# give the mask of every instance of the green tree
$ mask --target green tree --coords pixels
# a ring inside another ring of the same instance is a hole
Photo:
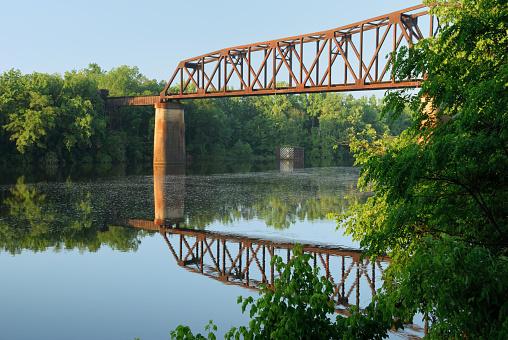
[[[429,336],[436,338],[506,338],[508,334],[508,235],[507,212],[508,190],[505,171],[508,167],[508,98],[506,90],[508,82],[508,10],[506,1],[490,0],[437,1],[431,11],[440,19],[441,31],[435,38],[424,40],[411,49],[404,49],[397,57],[394,72],[399,79],[427,74],[419,93],[403,91],[389,94],[387,109],[400,113],[409,103],[414,110],[411,127],[399,137],[368,143],[357,141],[354,146],[358,162],[362,167],[361,184],[376,193],[366,203],[354,205],[343,225],[373,255],[386,253],[393,259],[386,275],[378,310],[393,320],[409,321],[419,312],[431,319]]]
[[[333,290],[331,282],[324,277],[319,277],[318,270],[310,265],[311,256],[303,253],[302,247],[298,246],[293,249],[294,256],[286,266],[280,257],[274,257],[274,263],[276,270],[282,273],[274,282],[274,287],[262,287],[261,296],[256,301],[251,297],[244,299],[240,297],[237,301],[242,304],[242,312],[245,312],[246,308],[250,306],[249,314],[251,319],[247,327],[233,328],[226,334],[226,338],[265,339],[327,339],[334,338],[336,334],[336,326],[333,319],[329,317],[334,311],[334,303],[330,298]]]
[[[162,90],[164,83],[143,76],[137,67],[122,66],[106,71],[94,63],[82,70],[66,72],[63,76],[38,73],[26,74],[13,70],[3,73],[0,78],[0,149],[4,156],[1,161],[5,166],[11,160],[22,160],[26,163],[51,163],[70,164],[78,162],[89,163],[94,162],[108,168],[112,162],[149,162],[152,156],[154,117],[152,107],[136,107],[106,108],[98,90],[107,90],[110,96],[156,95]],[[382,105],[374,98],[355,98],[338,94],[312,94],[308,95],[283,95],[259,97],[209,99],[185,102],[187,152],[194,156],[233,158],[239,154],[235,150],[240,146],[249,145],[253,155],[259,158],[273,158],[276,147],[283,145],[292,145],[304,147],[309,158],[320,160],[330,164],[338,160],[346,160],[351,158],[349,147],[351,136],[360,132],[372,138],[389,130],[398,134],[406,125],[402,118],[391,122],[385,121],[380,115]]]
[[[155,80],[151,80],[141,74],[138,67],[132,67],[124,65],[114,68],[107,72],[102,71],[97,65],[91,64],[88,68],[88,73],[97,77],[98,85],[100,89],[107,89],[110,96],[121,96],[144,95],[154,95],[159,93],[162,89],[164,84]]]
[[[23,75],[18,71],[11,70],[0,76],[1,95],[0,100],[0,114],[4,123],[2,127],[16,147],[17,151],[22,154],[31,154],[39,157],[50,153],[55,158],[71,160],[77,157],[72,154],[77,147],[81,153],[87,151],[92,145],[92,137],[105,128],[103,103],[97,92],[97,86],[93,79],[87,78],[83,72],[67,72],[63,78],[58,75],[50,75],[38,73]]]
[[[58,114],[57,99],[63,85],[61,79],[57,76],[50,75],[39,73],[35,73],[31,75],[23,75],[18,71],[12,70],[3,74],[0,79],[1,88],[0,105],[0,111],[4,117],[5,124],[2,126],[10,135],[9,139],[15,143],[17,149],[20,153],[24,153],[36,147],[46,147],[46,143],[48,135],[55,125],[57,120]]]

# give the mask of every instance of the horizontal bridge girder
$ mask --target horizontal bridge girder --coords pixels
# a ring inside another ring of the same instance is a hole
[[[156,104],[161,102],[161,99],[159,95],[154,96],[135,96],[113,97],[106,97],[106,107],[111,108],[115,107],[128,106],[152,106]]]
[[[225,93],[217,92],[210,92],[203,95],[203,93],[189,93],[181,95],[161,96],[160,98],[162,101],[169,100],[195,99],[206,98],[229,97],[250,96],[256,96],[282,94],[296,94],[311,93],[334,92],[364,91],[369,90],[397,89],[420,87],[420,80],[416,80],[414,81],[390,82],[371,84],[367,84],[363,83],[357,84],[338,85],[327,87],[329,86],[299,87],[295,88],[279,87],[276,89],[262,89],[230,90]]]

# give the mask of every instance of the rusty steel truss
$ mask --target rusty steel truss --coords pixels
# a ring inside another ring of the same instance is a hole
[[[294,244],[285,242],[277,242],[248,237],[231,235],[198,230],[167,227],[159,225],[147,220],[130,220],[126,223],[132,227],[159,232],[167,244],[168,248],[178,265],[188,270],[228,284],[256,290],[260,288],[261,284],[273,285],[275,280],[280,274],[271,262],[271,258],[275,255],[279,255],[286,264],[291,257]],[[341,314],[348,315],[347,309],[353,305],[360,307],[365,307],[376,293],[376,286],[380,287],[381,276],[388,263],[388,258],[381,257],[374,261],[367,258],[362,259],[360,250],[335,247],[327,247],[312,245],[303,245],[304,252],[312,255],[311,265],[321,268],[320,273],[332,282],[334,288],[332,298],[336,304],[336,312]]]
[[[199,98],[321,92],[387,89],[414,87],[419,85],[420,79],[395,80],[390,71],[393,53],[403,46],[411,46],[416,42],[426,37],[434,35],[437,29],[436,20],[423,4],[330,30],[275,40],[228,48],[181,61],[160,95],[160,101]]]

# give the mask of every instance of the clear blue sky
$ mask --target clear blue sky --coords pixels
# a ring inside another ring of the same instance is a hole
[[[124,64],[139,67],[140,71],[150,78],[167,79],[179,60],[230,46],[278,38],[336,27],[418,4],[420,0],[293,0],[209,1],[201,0],[187,1],[137,0],[87,0],[83,1],[67,0],[2,0],[0,7],[0,73],[13,67],[25,72],[37,71],[62,73],[67,70],[83,68],[92,61],[107,69]]]

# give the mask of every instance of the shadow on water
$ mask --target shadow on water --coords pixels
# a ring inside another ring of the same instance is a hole
[[[130,176],[152,175],[152,164],[142,163],[131,164],[125,163],[100,163],[94,164],[90,163],[62,165],[61,166],[37,164],[27,165],[17,165],[0,168],[0,185],[14,184],[19,177],[23,176],[28,184],[44,181],[49,182],[61,182],[70,179],[74,181],[82,181]],[[208,157],[193,158],[186,164],[186,175],[202,175],[258,172],[283,169],[283,168],[300,169],[302,165],[294,166],[293,162],[285,161],[280,162],[272,158],[253,158],[239,159],[217,158],[212,156]],[[353,163],[352,159],[341,160],[323,159],[305,161],[308,168],[323,167],[351,167]]]

